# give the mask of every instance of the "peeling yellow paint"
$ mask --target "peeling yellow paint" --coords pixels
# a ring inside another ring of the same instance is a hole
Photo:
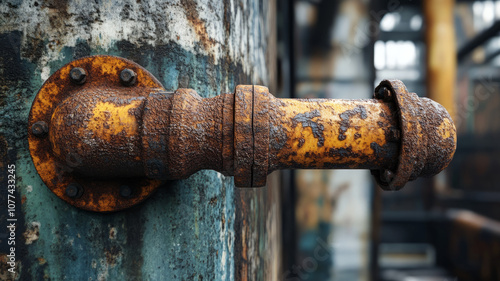
[[[98,102],[92,110],[93,115],[89,120],[87,126],[88,130],[92,131],[99,139],[108,140],[114,135],[124,133],[127,135],[134,135],[138,134],[139,125],[138,121],[134,115],[130,114],[130,110],[139,107],[143,101],[137,100],[135,101],[131,101],[130,104],[122,105],[117,105],[107,102]]]

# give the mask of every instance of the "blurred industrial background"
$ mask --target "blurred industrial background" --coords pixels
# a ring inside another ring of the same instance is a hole
[[[306,170],[283,172],[283,220],[284,280],[383,280],[390,281],[445,280],[500,280],[500,193],[498,189],[500,160],[500,76],[500,1],[432,0],[423,1],[399,0],[280,0],[278,4],[278,29],[279,79],[282,96],[354,99],[372,97],[374,88],[382,79],[401,79],[410,92],[429,97],[444,105],[453,116],[459,134],[457,151],[451,165],[439,175],[430,179],[418,179],[396,192],[383,191],[377,187],[369,172],[360,170]]]

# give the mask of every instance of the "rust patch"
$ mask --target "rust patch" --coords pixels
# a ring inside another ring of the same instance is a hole
[[[25,240],[25,244],[28,245],[29,245],[38,240],[39,238],[40,233],[39,232],[40,227],[40,223],[36,222],[32,222],[28,227],[26,231],[23,234],[23,236]]]
[[[215,206],[216,205],[218,200],[217,197],[214,197],[210,199],[209,204],[213,206]]]
[[[339,130],[339,134],[338,139],[342,141],[346,139],[346,135],[345,134],[349,127],[350,127],[350,124],[349,119],[358,114],[361,119],[365,119],[367,118],[367,114],[366,109],[362,106],[358,106],[351,110],[348,110],[340,114],[339,115],[341,120]]]
[[[395,158],[398,156],[394,153],[397,151],[394,144],[390,143],[389,142],[384,145],[380,145],[376,142],[372,142],[371,144],[370,142],[370,147],[373,151],[376,157],[386,157]],[[387,168],[393,168],[394,166],[395,165],[390,165],[392,166]]]
[[[298,147],[300,148],[304,145],[305,141],[305,139],[304,138],[300,138],[299,140]]]
[[[350,146],[346,148],[330,148],[328,151],[328,156],[333,157],[337,156],[344,157],[359,157],[359,154],[353,152],[351,146]]]
[[[181,5],[186,12],[186,16],[199,38],[202,44],[206,50],[208,50],[216,45],[217,42],[213,39],[209,37],[207,31],[205,22],[199,18],[199,14],[197,10],[197,3],[193,0],[181,0]]]
[[[117,231],[115,227],[111,227],[109,231],[109,239],[111,240],[115,240],[117,236]]]
[[[288,139],[285,129],[280,125],[274,125],[274,121],[270,126],[270,146],[273,150],[278,151],[282,149],[286,144]]]
[[[115,245],[114,245],[105,251],[106,263],[113,267],[116,265],[118,259],[122,256],[122,252],[119,246]]]
[[[21,263],[19,258],[16,258],[16,261],[11,261],[7,254],[1,253],[0,256],[0,280],[13,281],[18,279],[19,275],[19,270]],[[13,267],[15,268],[14,273],[8,270],[12,268]]]
[[[43,265],[46,264],[47,261],[42,257],[38,257],[40,258],[37,258],[39,265]]]
[[[317,117],[321,117],[319,110],[312,110],[314,111],[303,113],[297,114],[293,119],[293,127],[297,126],[297,124],[301,124],[303,128],[307,128],[307,127],[311,128],[314,137],[318,139],[317,144],[318,148],[323,146],[325,141],[323,132],[324,128],[324,126],[318,122],[321,120],[319,118],[314,121],[312,119]]]

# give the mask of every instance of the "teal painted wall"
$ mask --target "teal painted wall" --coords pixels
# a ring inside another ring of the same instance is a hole
[[[41,181],[32,163],[28,150],[26,124],[31,103],[45,80],[61,66],[80,57],[97,54],[107,54],[121,56],[139,63],[159,79],[168,91],[189,86],[205,98],[232,91],[237,84],[259,83],[273,88],[274,56],[274,2],[260,1],[93,1],[19,1],[0,2],[0,117],[0,177],[2,184],[0,199],[0,279],[31,280],[276,280],[280,272],[280,204],[278,186],[256,189],[238,190],[234,186],[232,177],[225,177],[213,171],[201,171],[186,180],[166,182],[150,199],[131,209],[111,214],[100,214],[77,209],[57,198]],[[7,168],[9,164],[16,164],[16,276],[9,275],[5,261],[9,253],[7,225]]]

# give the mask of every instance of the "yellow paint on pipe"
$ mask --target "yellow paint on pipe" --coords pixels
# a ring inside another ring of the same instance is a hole
[[[397,117],[391,113],[395,111],[393,106],[378,100],[312,100],[281,99],[276,103],[279,119],[272,121],[272,126],[277,127],[281,126],[286,135],[286,143],[281,149],[270,152],[278,156],[271,165],[276,168],[377,168],[397,165],[397,155],[398,143],[389,141],[387,137],[391,130],[397,130]]]
[[[90,91],[83,90],[80,94],[65,100],[54,110],[49,127],[49,137],[53,155],[63,163],[68,164],[72,169],[91,176],[99,176],[110,171],[102,169],[112,164],[118,167],[119,163],[113,163],[105,158],[115,157],[128,164],[119,166],[118,173],[123,173],[127,175],[140,175],[144,172],[139,169],[142,165],[140,137],[140,119],[144,100],[143,96],[134,98],[117,96],[112,90],[95,95]],[[101,157],[104,153],[105,157]]]
[[[98,102],[92,110],[92,116],[86,125],[88,130],[92,131],[96,137],[105,140],[109,140],[113,137],[119,134],[124,134],[128,136],[139,135],[139,124],[136,116],[130,113],[142,106],[143,100],[132,100],[130,103],[122,105],[115,104],[108,102]]]

